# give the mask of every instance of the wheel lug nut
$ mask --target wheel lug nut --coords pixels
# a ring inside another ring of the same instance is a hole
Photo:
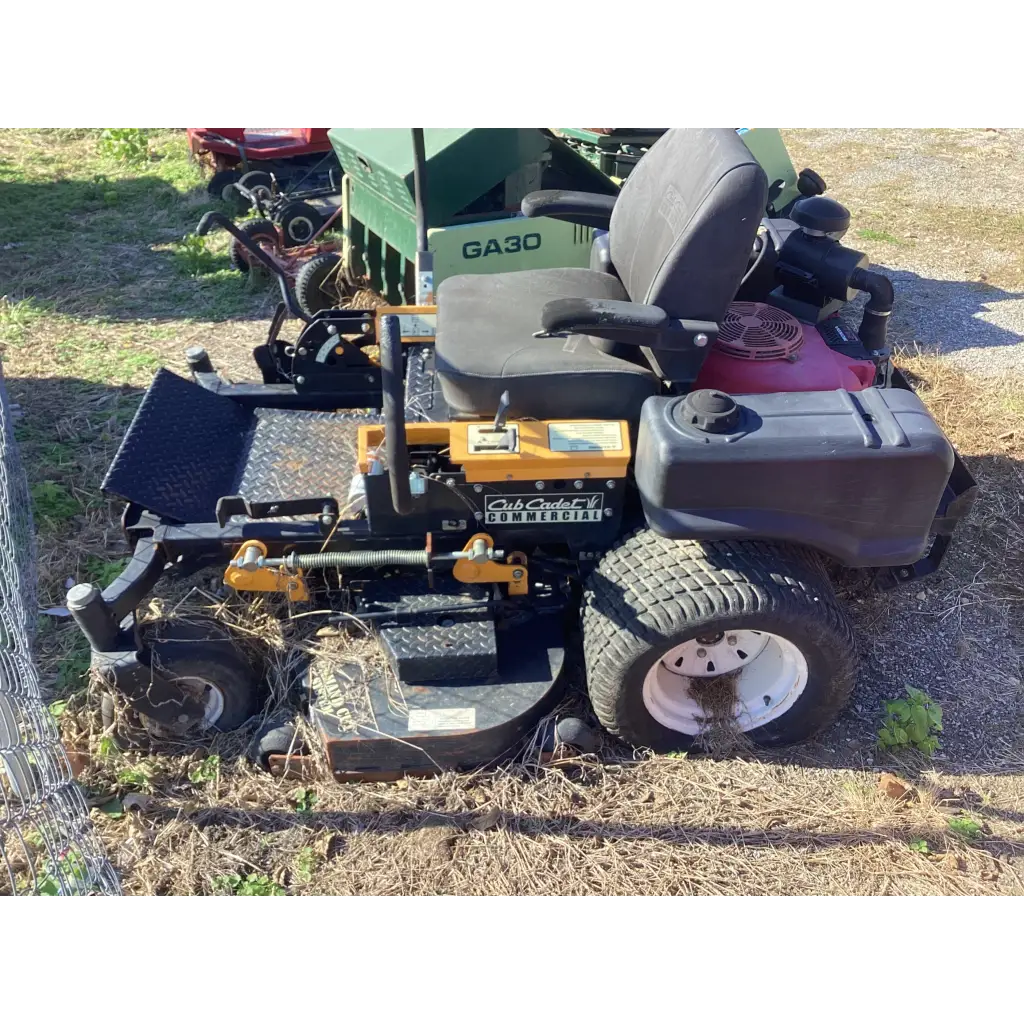
[[[696,652],[697,657],[702,658],[707,657],[707,651],[703,648],[698,648]]]
[[[737,638],[733,635],[729,635],[727,638],[727,644],[731,646],[736,646],[737,642]]]

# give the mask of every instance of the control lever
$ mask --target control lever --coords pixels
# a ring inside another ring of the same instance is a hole
[[[492,426],[473,427],[476,435],[471,444],[471,451],[476,453],[491,452],[518,452],[518,432],[516,426],[507,427],[507,418],[510,405],[510,395],[506,389],[500,396],[497,410]]]
[[[510,406],[510,393],[506,390],[500,395],[498,406],[494,420],[493,427],[494,432],[504,431],[508,412]]]

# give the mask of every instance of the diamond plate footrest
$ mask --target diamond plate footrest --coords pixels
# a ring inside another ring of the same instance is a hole
[[[213,522],[219,498],[237,495],[255,503],[332,496],[344,507],[355,466],[359,424],[377,422],[377,417],[355,413],[244,407],[235,401],[162,369],[156,374],[102,484],[103,494],[131,502],[178,522]]]
[[[438,578],[434,590],[427,589],[426,582],[413,581],[408,577],[394,577],[369,583],[362,596],[362,611],[395,612],[394,623],[384,621],[379,630],[381,644],[399,680],[410,684],[451,680],[485,679],[497,670],[497,653],[494,621],[491,609],[471,607],[489,598],[487,588],[462,585],[450,578]],[[464,612],[459,606],[468,606]]]

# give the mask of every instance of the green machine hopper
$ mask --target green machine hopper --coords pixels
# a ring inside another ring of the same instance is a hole
[[[433,255],[434,286],[456,274],[588,265],[594,230],[546,218],[522,218],[520,202],[531,191],[556,188],[615,194],[619,187],[580,154],[541,128],[513,129],[425,129],[428,247]],[[372,288],[394,303],[413,303],[416,242],[412,139],[409,130],[331,128],[328,134],[345,173],[342,184],[342,219],[345,238],[344,264],[351,277],[367,277]]]
[[[554,130],[567,144],[610,178],[617,182],[624,181],[640,159],[667,129],[661,128],[559,128]],[[778,128],[736,128],[737,132],[768,175],[772,188],[770,215],[775,216],[801,196],[797,186],[799,179]]]
[[[488,273],[589,265],[594,229],[547,218],[522,218],[520,200],[535,189],[560,189],[616,194],[619,181],[665,129],[424,129],[428,244],[433,260],[433,287],[449,276],[466,273]],[[413,182],[413,153],[410,129],[332,129],[328,135],[345,172],[342,183],[343,266],[352,282],[364,279],[393,305],[415,302],[416,217]],[[774,184],[772,216],[798,196],[796,173],[777,129],[737,129]]]

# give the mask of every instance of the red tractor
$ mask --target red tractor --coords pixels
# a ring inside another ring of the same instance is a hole
[[[274,179],[286,190],[290,181],[298,176],[307,176],[314,172],[328,179],[333,175],[340,183],[340,172],[325,128],[188,128],[187,132],[191,154],[194,158],[211,167],[213,172],[207,187],[211,196],[238,206],[240,197],[233,186],[240,182],[250,189],[271,185]]]

